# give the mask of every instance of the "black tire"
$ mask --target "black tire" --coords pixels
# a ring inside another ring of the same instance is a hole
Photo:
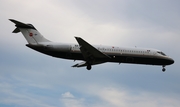
[[[91,65],[87,65],[87,70],[91,70]]]
[[[164,73],[166,69],[164,68],[162,70]]]

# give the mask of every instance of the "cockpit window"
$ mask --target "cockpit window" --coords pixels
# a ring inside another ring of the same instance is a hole
[[[165,56],[167,55],[162,52],[158,51],[157,53],[161,54],[161,55]]]

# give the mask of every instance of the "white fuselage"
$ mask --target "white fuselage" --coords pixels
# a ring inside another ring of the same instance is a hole
[[[117,47],[111,46],[95,45],[91,45],[101,52],[110,56],[112,58],[110,59],[102,59],[106,62],[110,62],[127,63],[144,64],[157,65],[161,65],[163,66],[171,64],[174,62],[173,59],[172,59],[159,50],[153,49],[144,48],[132,47],[134,48],[126,47]],[[33,44],[32,46],[28,46],[38,51],[55,57],[68,59],[77,60],[84,60],[80,49],[80,45],[76,44],[64,44],[60,43],[46,42],[48,43],[43,43],[34,45],[34,47],[38,47],[36,46],[40,45],[38,46],[42,48],[33,48]]]

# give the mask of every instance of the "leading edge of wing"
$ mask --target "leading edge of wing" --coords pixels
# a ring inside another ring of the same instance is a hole
[[[75,37],[75,38],[80,46],[80,49],[83,55],[86,60],[90,57],[92,57],[96,59],[111,58],[109,56],[101,52],[97,49],[81,38],[79,37]]]

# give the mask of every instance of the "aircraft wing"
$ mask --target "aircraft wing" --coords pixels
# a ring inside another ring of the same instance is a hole
[[[97,49],[91,45],[81,38],[79,37],[75,37],[80,46],[80,49],[82,53],[84,58],[85,58],[86,61],[93,59],[106,59],[111,58],[109,56],[101,52]]]
[[[97,49],[91,45],[81,38],[79,37],[75,37],[77,41],[80,46],[80,49],[83,56],[85,60],[85,62],[82,62],[74,65],[71,67],[82,67],[86,66],[90,63],[91,65],[102,64],[100,63],[104,63],[107,61],[104,59],[108,59],[111,58],[107,55],[101,52]]]
[[[84,67],[88,65],[89,64],[85,61],[83,62],[81,62],[74,65],[71,67]],[[91,64],[94,65],[105,63],[105,61],[95,61]]]

